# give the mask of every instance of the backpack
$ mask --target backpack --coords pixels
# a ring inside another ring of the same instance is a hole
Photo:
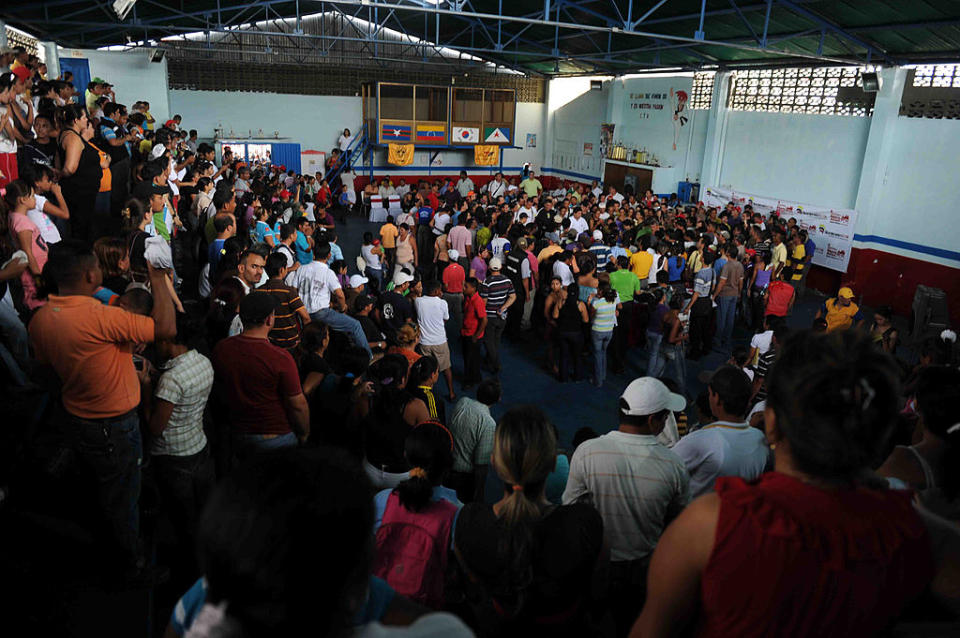
[[[411,512],[401,506],[397,492],[393,491],[389,496],[380,527],[376,533],[377,552],[372,571],[374,575],[383,579],[399,594],[421,604],[437,609],[444,603],[444,587],[453,522],[458,510],[454,504],[444,499],[429,503],[422,512]]]

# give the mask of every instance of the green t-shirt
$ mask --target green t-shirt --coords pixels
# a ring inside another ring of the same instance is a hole
[[[520,183],[520,187],[528,197],[533,197],[538,195],[538,192],[542,190],[542,185],[540,181],[534,178],[534,179],[527,178]]]
[[[640,292],[641,288],[639,278],[632,272],[628,269],[621,269],[614,272],[610,273],[610,284],[617,292],[622,302],[632,301],[635,294]]]

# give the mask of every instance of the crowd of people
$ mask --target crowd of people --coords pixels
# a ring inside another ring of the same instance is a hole
[[[514,184],[502,175],[394,185],[386,176],[351,198],[354,177],[305,176],[263,160],[246,162],[183,131],[179,115],[159,126],[143,101],[127,108],[100,77],[79,97],[65,79],[47,81],[36,60],[18,55],[10,73],[0,74],[0,260],[0,356],[9,391],[51,397],[35,428],[4,435],[28,450],[38,432],[72,455],[68,474],[95,514],[105,571],[128,587],[153,586],[170,576],[152,557],[141,519],[148,490],[175,534],[177,579],[194,582],[175,605],[166,633],[181,636],[518,636],[540,631],[562,636],[775,635],[869,635],[934,609],[945,618],[959,612],[960,379],[950,330],[924,341],[915,367],[896,360],[899,337],[888,308],[867,316],[848,287],[826,301],[809,329],[788,324],[816,247],[796,222],[727,205],[723,210],[599,185],[567,185],[548,192],[532,170]],[[561,383],[591,380],[597,387],[634,368],[627,354],[641,351],[647,368],[623,389],[617,404],[580,429],[567,450],[541,406],[498,406],[510,376],[503,357],[505,338],[523,352],[545,343],[545,369]],[[356,263],[346,259],[334,215],[399,192],[402,212],[364,233]],[[717,350],[730,361],[702,377],[704,392],[688,397],[686,363]],[[1,505],[18,506],[26,460],[7,461]],[[733,336],[738,321],[750,329],[749,346]],[[336,143],[347,154],[353,137],[345,130]],[[486,493],[490,473],[503,492]]]

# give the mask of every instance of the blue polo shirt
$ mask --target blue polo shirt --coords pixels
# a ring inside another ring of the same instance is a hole
[[[295,250],[298,262],[302,265],[307,265],[313,261],[313,255],[306,236],[302,232],[298,230],[296,239],[293,246]]]

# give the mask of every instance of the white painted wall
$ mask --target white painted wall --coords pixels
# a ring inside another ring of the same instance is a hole
[[[851,208],[855,206],[861,170],[871,119],[862,117],[811,115],[732,111],[727,116],[725,139],[721,161],[719,186],[732,188],[753,194],[825,206]]]
[[[604,84],[604,90],[600,91],[589,90],[589,78],[576,78],[551,81],[551,91],[559,94],[563,90],[568,90],[562,83],[578,83],[583,85],[576,88],[583,93],[555,109],[551,115],[551,124],[552,146],[550,164],[552,168],[599,177],[602,169],[599,155],[600,127],[604,121],[609,95],[609,82]],[[593,144],[593,153],[591,157],[584,156],[583,152],[585,143]],[[560,84],[559,91],[555,84]],[[547,105],[551,105],[550,98]]]
[[[113,84],[117,99],[130,108],[134,102],[144,100],[151,104],[151,112],[157,121],[162,123],[168,119],[172,113],[169,108],[167,62],[165,57],[160,63],[149,62],[149,52],[145,50],[115,51],[104,51],[85,49],[70,49],[58,48],[58,55],[63,58],[84,58],[88,60],[91,78],[100,77]],[[82,92],[87,87],[75,87]]]
[[[263,93],[170,90],[170,110],[183,116],[184,127],[197,129],[200,139],[212,138],[214,128],[223,127],[226,137],[247,138],[251,130],[255,137],[261,128],[269,136],[275,131],[286,141],[302,144],[300,148],[327,151],[334,147],[344,127],[356,132],[361,124],[361,97],[321,96]],[[521,166],[524,161],[542,169],[544,136],[543,104],[518,103],[515,142],[521,149],[507,149],[503,151],[504,166]],[[442,173],[446,167],[474,166],[473,149],[443,151],[439,156],[439,164],[430,169],[435,173]],[[413,165],[425,168],[429,166],[431,152],[418,150]],[[374,166],[387,167],[386,150],[375,153]],[[525,148],[527,133],[537,135],[537,147]]]

